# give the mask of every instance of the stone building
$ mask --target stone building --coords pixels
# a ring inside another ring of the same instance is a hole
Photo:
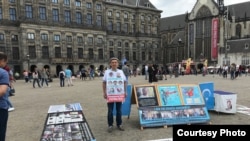
[[[248,7],[250,6],[250,2],[246,2],[232,5],[224,6],[224,0],[197,0],[191,12],[178,15],[170,17],[162,18],[160,26],[160,31],[162,39],[162,46],[164,49],[163,59],[164,63],[168,63],[181,62],[191,57],[194,62],[201,63],[207,58],[209,65],[223,65],[228,64],[235,63],[239,65],[248,65],[249,63],[250,51],[249,47],[250,35],[250,10]]]
[[[9,65],[17,72],[22,73],[22,70],[32,70],[36,66],[39,68],[46,67],[50,69],[52,75],[57,75],[60,70],[68,67],[75,73],[83,67],[88,68],[90,64],[99,67],[107,67],[109,58],[115,56],[121,59],[126,59],[128,64],[139,65],[148,62],[157,62],[162,60],[160,53],[160,45],[159,26],[161,10],[156,9],[148,0],[0,0],[0,50],[8,54],[9,58]]]

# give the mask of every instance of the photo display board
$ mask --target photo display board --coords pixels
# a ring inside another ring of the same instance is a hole
[[[207,110],[205,106],[205,105],[190,105],[185,106],[168,106],[148,107],[141,107],[139,108],[140,124],[143,126],[153,126],[172,125],[179,124],[198,123],[206,122],[211,119],[210,118]]]
[[[179,91],[179,88],[177,84],[167,84],[163,85],[157,85],[157,91],[159,95],[160,103],[161,106],[178,106],[183,105],[183,101]]]
[[[181,84],[179,85],[180,93],[183,99],[184,105],[205,105],[203,96],[202,96],[200,88],[198,85],[186,84]]]
[[[55,105],[51,105],[49,108],[43,131],[40,141],[69,141],[96,141],[96,140],[93,135],[85,117],[84,116],[80,103],[73,103],[71,104]]]
[[[158,95],[156,90],[155,85],[136,85],[134,86],[135,96],[136,102],[138,107],[157,106],[159,106]]]

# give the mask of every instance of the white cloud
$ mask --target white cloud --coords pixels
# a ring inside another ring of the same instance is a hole
[[[150,0],[151,3],[158,9],[163,11],[161,15],[161,17],[167,17],[176,15],[185,14],[187,12],[191,12],[191,11],[195,4],[197,0]],[[239,3],[246,2],[250,0],[225,0],[224,3],[225,5],[229,5]],[[217,0],[216,1],[217,3]]]

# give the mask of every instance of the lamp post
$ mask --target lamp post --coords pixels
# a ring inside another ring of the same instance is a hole
[[[30,55],[28,55],[30,54],[26,55],[28,64],[28,72],[30,68]]]
[[[176,60],[178,63],[179,59],[179,49],[178,49],[180,45],[181,47],[182,40],[180,37],[178,40],[177,53],[177,59]]]

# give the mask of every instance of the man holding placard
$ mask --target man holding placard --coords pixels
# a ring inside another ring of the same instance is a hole
[[[122,101],[123,103],[125,99],[127,94],[126,93],[126,78],[122,70],[118,69],[119,63],[117,62],[119,62],[118,58],[113,57],[113,58],[110,59],[110,69],[106,70],[103,79],[103,95],[106,100],[107,100],[108,112],[108,123],[109,129],[108,127],[108,132],[112,132],[113,128],[113,112],[114,104],[116,104],[116,122],[117,126],[120,131],[124,131],[124,129],[122,126]]]

